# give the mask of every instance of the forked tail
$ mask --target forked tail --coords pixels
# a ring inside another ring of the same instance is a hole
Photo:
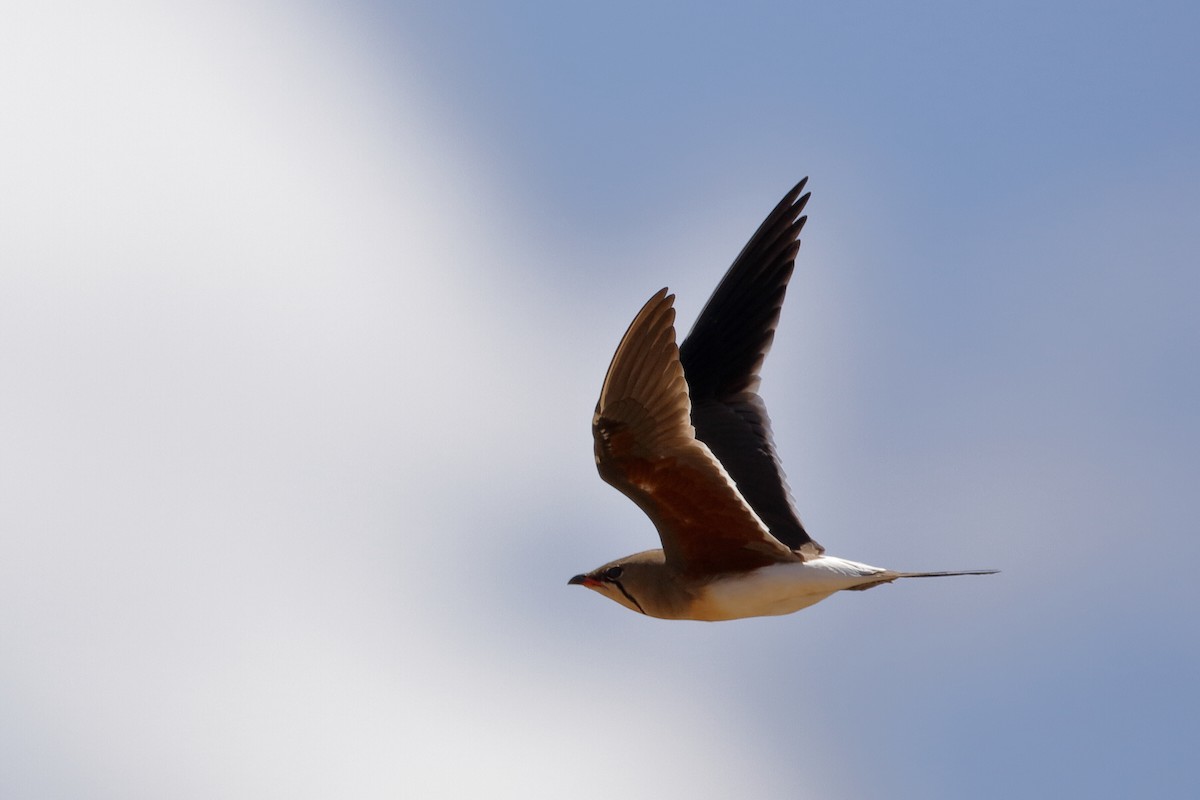
[[[886,571],[880,574],[879,579],[848,588],[851,591],[861,591],[891,582],[900,578],[915,578],[940,577],[966,575],[983,575],[996,574],[1000,570],[972,570],[968,571],[947,571],[925,572],[898,572]]]
[[[968,571],[947,571],[925,572],[906,572],[898,573],[895,577],[904,578],[914,578],[937,577],[955,576],[964,575],[981,575],[996,574],[1000,570],[972,570]]]

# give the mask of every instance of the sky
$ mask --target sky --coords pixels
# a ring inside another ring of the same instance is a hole
[[[1190,761],[1200,730],[1197,544],[1193,508],[1200,486],[1200,280],[1193,235],[1200,206],[1200,68],[1193,39],[1200,14],[1191,4],[941,3],[217,3],[194,7],[131,2],[11,6],[0,12],[0,797],[11,798],[625,797],[950,798],[1189,796],[1200,788]],[[797,268],[761,388],[805,526],[832,554],[902,570],[1000,568],[998,577],[915,581],[835,597],[793,616],[716,624],[644,619],[566,582],[571,575],[657,543],[648,519],[595,475],[589,425],[601,378],[621,334],[642,303],[663,285],[676,292],[681,335],[762,216],[805,174],[813,194]]]

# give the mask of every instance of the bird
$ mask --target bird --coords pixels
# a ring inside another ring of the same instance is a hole
[[[995,574],[996,570],[902,572],[831,556],[811,537],[800,520],[775,447],[769,416],[759,392],[761,367],[773,341],[807,216],[801,215],[810,198],[805,177],[772,210],[729,267],[681,345],[676,345],[674,296],[663,287],[638,312],[619,343],[606,374],[592,420],[595,461],[601,478],[631,499],[653,522],[663,546],[612,561],[567,581],[588,588],[633,611],[660,619],[714,621],[791,614],[843,590],[864,590],[905,578]]]

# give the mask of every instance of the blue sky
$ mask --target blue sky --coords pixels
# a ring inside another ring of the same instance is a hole
[[[611,796],[984,798],[1193,794],[1200,645],[1189,620],[1200,594],[1187,572],[1200,558],[1193,513],[1200,472],[1200,278],[1194,248],[1200,156],[1196,11],[1185,4],[639,4],[228,4],[187,11],[134,2],[103,11],[86,4],[4,10],[0,38],[0,375],[0,796],[11,797]],[[1002,568],[997,578],[917,582],[837,597],[791,617],[710,625],[646,620],[565,583],[572,574],[655,543],[649,521],[594,474],[588,422],[611,351],[640,304],[663,284],[673,289],[685,331],[733,256],[779,197],[804,174],[814,194],[797,270],[762,387],[805,524],[833,554],[901,569]]]

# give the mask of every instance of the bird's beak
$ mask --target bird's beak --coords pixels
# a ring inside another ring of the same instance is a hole
[[[591,587],[600,585],[600,582],[584,574],[580,574],[571,578],[568,582],[569,585],[581,585],[587,587]]]

